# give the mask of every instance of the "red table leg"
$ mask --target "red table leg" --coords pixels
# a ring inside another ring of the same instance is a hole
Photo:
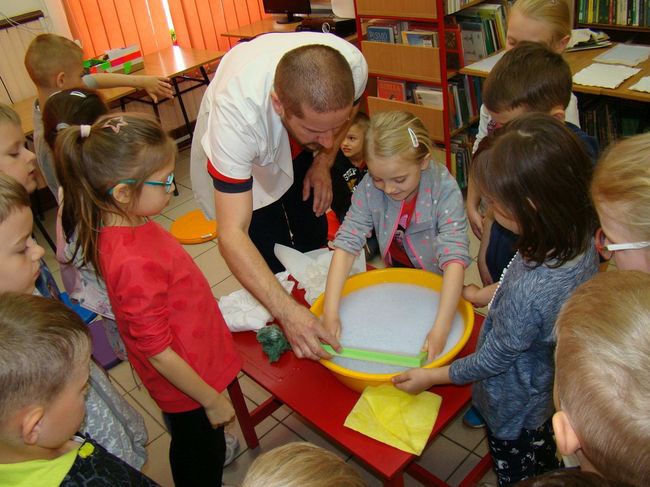
[[[254,428],[255,424],[249,412],[239,383],[237,378],[228,386],[228,392],[245,440],[248,447],[252,449],[256,448],[260,444]]]

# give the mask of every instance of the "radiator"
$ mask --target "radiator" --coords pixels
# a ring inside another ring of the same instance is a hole
[[[24,66],[24,59],[25,53],[30,43],[35,36],[48,31],[45,25],[42,12],[23,15],[0,21],[0,101],[6,103],[14,103],[36,95],[36,89]]]

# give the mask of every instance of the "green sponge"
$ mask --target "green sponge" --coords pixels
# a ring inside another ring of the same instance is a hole
[[[270,363],[276,362],[284,352],[292,348],[279,326],[275,324],[272,324],[264,327],[257,331],[256,337],[258,342],[261,344],[264,352],[268,357]]]

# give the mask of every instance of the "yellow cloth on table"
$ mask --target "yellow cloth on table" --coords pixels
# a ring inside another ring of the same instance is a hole
[[[374,439],[409,453],[420,455],[425,447],[434,425],[440,408],[442,398],[438,395],[426,391],[416,395],[412,395],[397,389],[391,385],[382,385],[375,387],[367,387],[346,419],[344,425]]]

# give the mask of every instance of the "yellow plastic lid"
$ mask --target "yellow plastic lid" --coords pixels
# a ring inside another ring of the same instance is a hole
[[[217,225],[216,221],[207,220],[200,209],[196,209],[184,215],[173,223],[170,230],[171,234],[182,244],[197,244],[209,241],[217,237]]]

